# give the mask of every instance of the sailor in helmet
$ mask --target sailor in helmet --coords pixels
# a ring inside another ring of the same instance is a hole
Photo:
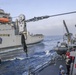
[[[62,75],[61,72],[63,70],[63,66],[61,64],[59,67],[59,75]]]
[[[61,75],[66,75],[65,71],[63,70],[61,70]]]

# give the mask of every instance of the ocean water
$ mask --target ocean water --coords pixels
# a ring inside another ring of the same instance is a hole
[[[26,57],[26,53],[21,49],[19,47],[16,51],[8,52],[2,55],[2,62],[0,66],[0,75],[28,75],[26,74],[31,67],[33,70],[39,69],[38,68],[40,67],[44,64],[51,60],[53,55],[55,58],[56,54],[56,53],[53,49],[57,44],[58,41],[62,41],[62,38],[64,37],[60,36],[45,36],[43,41],[37,44],[32,45],[28,47],[28,57]]]

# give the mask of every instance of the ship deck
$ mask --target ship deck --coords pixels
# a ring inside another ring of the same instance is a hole
[[[66,73],[66,69],[65,60],[63,58],[62,60],[58,60],[57,59],[56,64],[51,65],[42,70],[39,74],[40,75],[59,75],[59,66],[62,65],[63,65],[63,69],[64,69]]]
[[[11,75],[9,74],[14,75],[12,74],[17,75],[23,75],[22,72],[23,72],[21,68],[25,67],[24,66],[23,64],[18,65],[18,64],[16,64],[16,66],[12,63],[14,63],[16,62],[10,63],[12,62],[6,62],[8,63],[2,63],[2,65],[0,65],[1,69],[0,67],[0,75]],[[49,65],[45,68],[44,68],[38,72],[31,75],[59,75],[59,66],[62,65],[63,65],[63,67],[66,73],[66,69],[65,60],[63,58],[62,60],[58,60],[57,59],[56,64],[51,64]],[[11,63],[11,67],[7,64],[9,63],[10,64]],[[19,61],[18,62],[16,61],[18,63]],[[26,75],[26,74],[25,73],[25,75]]]
[[[0,66],[0,75],[23,75],[23,73],[24,73],[26,69],[25,70],[26,63],[25,65],[26,61],[24,60],[13,60],[15,61],[10,61],[2,62],[2,64]],[[48,64],[49,65],[44,68],[40,70],[34,74],[32,75],[59,75],[59,66],[62,65],[63,65],[65,71],[66,73],[66,68],[65,61],[63,58],[62,60],[58,59],[58,61],[57,59],[54,65],[54,63]],[[15,54],[14,55],[15,57]]]

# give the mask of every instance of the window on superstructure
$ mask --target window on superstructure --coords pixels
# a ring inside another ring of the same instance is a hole
[[[7,35],[10,36],[10,34]]]
[[[6,24],[1,22],[0,22],[0,24]]]
[[[3,18],[7,18],[9,17],[3,16]]]

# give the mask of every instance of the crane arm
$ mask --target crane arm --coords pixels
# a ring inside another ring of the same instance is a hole
[[[69,31],[65,22],[65,20],[63,20],[63,23],[67,33],[69,34]]]

